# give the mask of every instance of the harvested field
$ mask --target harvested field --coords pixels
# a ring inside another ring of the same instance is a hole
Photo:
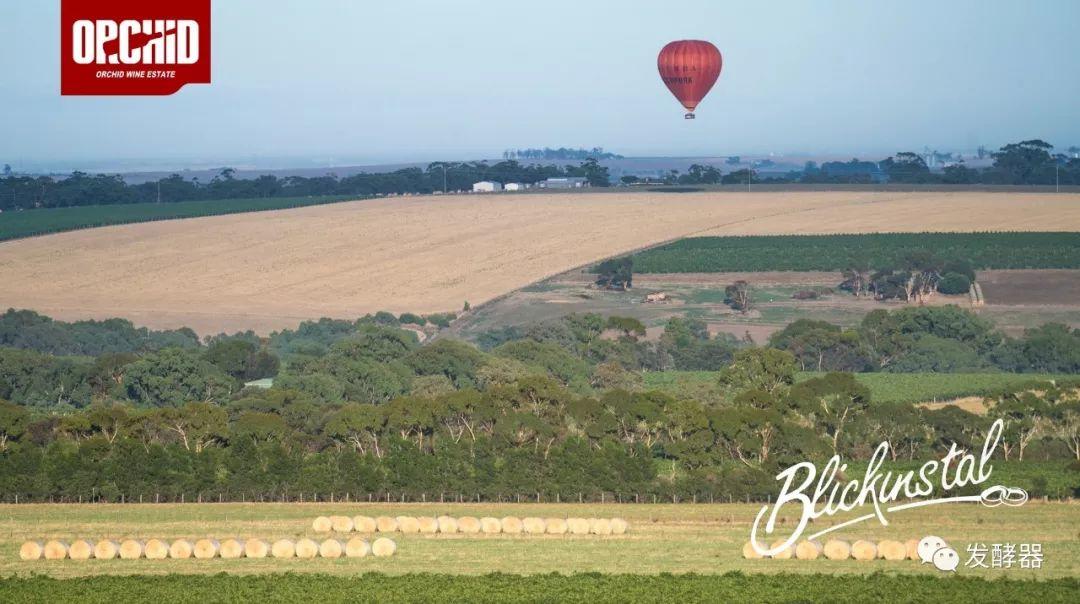
[[[1080,194],[831,192],[699,193],[676,195],[613,192],[594,194],[433,197],[352,202],[297,209],[101,228],[0,243],[0,282],[10,285],[0,292],[0,307],[30,308],[64,320],[121,316],[153,328],[191,327],[202,334],[249,329],[264,333],[319,317],[353,318],[377,310],[428,312],[458,310],[466,299],[474,306],[525,285],[599,259],[689,235],[826,233],[936,230],[941,231],[1017,230],[1059,231],[1080,230]]]

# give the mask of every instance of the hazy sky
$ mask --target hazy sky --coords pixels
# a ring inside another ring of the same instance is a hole
[[[1076,0],[1003,1],[692,1],[497,1],[213,0],[213,84],[188,86],[170,97],[59,97],[58,0],[0,0],[0,162],[94,163],[110,159],[245,160],[288,156],[320,164],[493,157],[508,147],[600,146],[629,155],[714,155],[804,151],[867,155],[905,149],[962,149],[1040,136],[1062,147],[1080,143],[1080,3]],[[710,39],[725,56],[721,78],[690,122],[658,78],[655,55],[667,41],[685,38]]]

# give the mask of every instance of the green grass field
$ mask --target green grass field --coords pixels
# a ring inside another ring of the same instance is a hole
[[[1001,389],[1033,381],[1058,380],[1078,380],[1077,376],[1036,374],[988,373],[966,374],[921,373],[911,374],[889,373],[856,373],[856,378],[870,389],[873,402],[908,402],[915,403],[945,401],[963,397],[989,395]],[[667,371],[644,373],[646,387],[659,389],[677,396],[684,395],[690,396],[711,390],[717,390],[717,372],[697,371]],[[801,381],[819,375],[812,372],[801,372],[796,379]]]
[[[355,196],[322,196],[310,197],[235,199],[160,203],[124,204],[0,212],[0,241],[58,232],[103,226],[173,219],[189,218],[248,212],[284,209],[339,202],[358,198]]]

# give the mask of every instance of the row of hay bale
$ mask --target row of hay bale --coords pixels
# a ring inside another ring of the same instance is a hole
[[[501,518],[489,517],[462,517],[440,516],[436,517],[388,516],[371,517],[367,516],[320,516],[313,521],[313,530],[318,533],[340,532],[383,533],[391,532],[433,534],[437,533],[492,534],[531,534],[620,535],[626,533],[629,527],[627,522],[620,518],[545,518],[533,517],[519,518],[511,516]]]
[[[893,561],[920,559],[917,549],[918,540],[912,539],[903,542],[892,540],[882,540],[876,543],[868,540],[857,540],[852,543],[838,539],[831,539],[823,544],[817,541],[800,541],[794,547],[790,546],[769,557],[776,559],[786,559],[813,560],[821,558],[832,560],[842,560],[853,559],[863,561],[882,559]],[[748,541],[743,548],[743,557],[749,559],[763,558]],[[775,541],[769,549],[778,548],[784,541]]]
[[[243,540],[231,539],[220,541],[213,539],[201,539],[194,541],[179,538],[170,543],[159,539],[140,540],[128,539],[123,541],[78,539],[69,544],[60,540],[38,541],[26,541],[20,548],[19,555],[22,560],[99,559],[205,559],[222,558],[226,559],[249,558],[315,558],[364,557],[370,555],[381,557],[393,556],[397,548],[393,540],[383,537],[370,542],[356,536],[346,542],[335,539],[327,539],[319,542],[309,539],[279,539],[272,543],[256,538]]]

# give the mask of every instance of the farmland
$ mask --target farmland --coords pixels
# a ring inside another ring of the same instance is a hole
[[[221,215],[303,207],[343,201],[356,197],[333,196],[315,197],[263,198],[194,201],[163,203],[120,204],[5,212],[0,215],[0,241],[39,235],[104,226]]]
[[[352,318],[381,309],[424,313],[460,310],[466,300],[475,306],[521,287],[603,258],[688,236],[875,232],[925,230],[928,224],[941,231],[1003,230],[1034,231],[1067,230],[1080,223],[1080,194],[818,192],[661,194],[613,192],[609,193],[426,197],[370,200],[288,210],[108,227],[0,243],[0,282],[20,284],[0,293],[0,307],[31,308],[61,319],[101,318],[120,315],[152,328],[188,326],[203,334],[248,329],[264,333],[318,317]]]

